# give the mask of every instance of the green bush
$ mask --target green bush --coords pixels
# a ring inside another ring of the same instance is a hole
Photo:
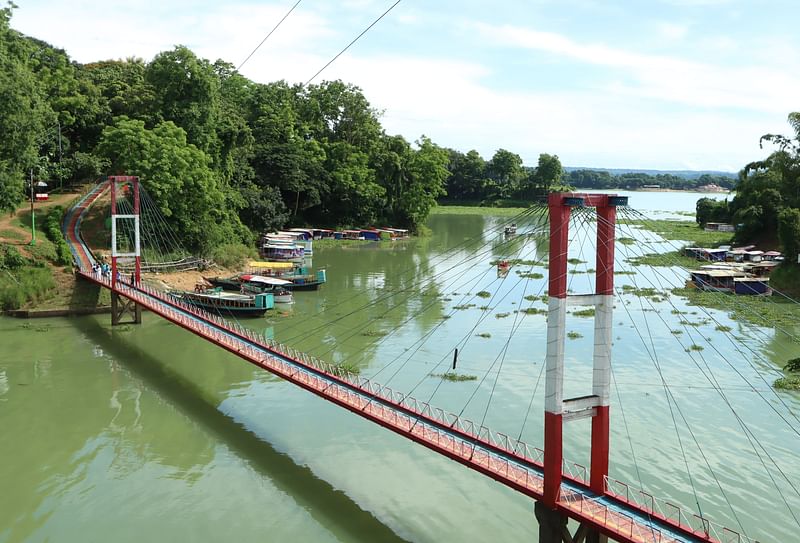
[[[219,246],[212,250],[211,257],[217,264],[226,268],[237,268],[241,267],[248,261],[257,258],[257,253],[254,248],[238,243],[232,243]]]
[[[8,245],[2,245],[0,248],[0,269],[15,270],[25,265],[27,261],[26,260],[15,247]]]
[[[50,269],[41,267],[25,266],[19,268],[14,274],[7,270],[0,271],[0,306],[3,310],[18,309],[29,302],[42,300],[45,295],[55,288],[55,283]]]
[[[55,206],[49,211],[45,217],[43,229],[47,238],[54,244],[54,252],[48,258],[57,264],[66,266],[72,264],[73,260],[73,256],[61,230],[61,223],[64,213],[64,209],[60,206]]]

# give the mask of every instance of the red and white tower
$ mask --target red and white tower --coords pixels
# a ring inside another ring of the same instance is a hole
[[[592,416],[590,479],[590,488],[599,494],[604,494],[609,462],[609,400],[610,396],[614,253],[616,206],[627,204],[627,198],[612,195],[559,193],[549,195],[550,240],[549,257],[549,301],[547,337],[544,439],[544,505],[553,510],[559,498],[561,486],[563,454],[562,427],[564,422]],[[565,329],[567,307],[572,305],[590,305],[595,307],[595,314],[592,394],[567,400],[563,398]],[[595,207],[597,214],[596,288],[593,294],[567,295],[567,266],[570,216],[573,207]]]
[[[117,294],[121,287],[117,284],[118,268],[118,258],[134,258],[135,262],[133,284],[138,285],[141,279],[141,250],[140,227],[140,203],[139,178],[135,176],[109,176],[111,195],[111,269],[112,325],[122,324],[122,316],[126,313],[130,313],[133,323],[141,323],[141,307],[128,299],[122,298]],[[133,252],[121,253],[117,245],[117,229],[119,220],[126,221],[133,221],[134,243]],[[130,186],[133,198],[133,214],[117,214],[117,185],[126,185]]]
[[[140,213],[139,177],[134,176],[109,176],[109,182],[111,186],[111,227],[112,231],[111,242],[112,275],[111,279],[112,291],[116,289],[117,275],[117,261],[118,257],[128,258],[133,257],[135,261],[135,281],[138,285],[140,280],[141,266]],[[117,246],[117,220],[132,220],[134,224],[134,252],[128,253],[120,253]],[[133,195],[133,214],[118,214],[116,189],[118,184],[129,184]]]

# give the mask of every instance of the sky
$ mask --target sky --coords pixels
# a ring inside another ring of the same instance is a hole
[[[795,0],[496,0],[403,0],[313,82],[340,79],[360,87],[374,108],[382,112],[381,122],[389,134],[401,134],[411,142],[426,134],[439,145],[465,151],[476,149],[488,160],[500,147],[518,153],[527,165],[535,165],[540,153],[557,154],[565,166],[736,171],[770,151],[758,148],[760,135],[792,132],[786,121],[789,112],[800,110],[800,3]],[[179,44],[188,46],[200,57],[240,64],[296,1],[114,0],[18,0],[11,27],[62,48],[78,63],[134,57],[148,59]],[[240,70],[247,78],[264,83],[277,80],[305,83],[395,0],[304,0]]]

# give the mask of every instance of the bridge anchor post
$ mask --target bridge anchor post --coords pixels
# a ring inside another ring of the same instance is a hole
[[[539,543],[608,543],[608,537],[604,535],[584,524],[580,525],[574,534],[570,533],[568,525],[568,517],[564,515],[557,510],[548,508],[543,502],[536,501],[534,508],[535,515],[539,524]]]
[[[112,291],[111,296],[112,322],[112,326],[116,326],[122,324],[141,324],[142,320],[142,307],[133,301],[120,296],[117,292]],[[126,315],[131,318],[128,320],[123,320]]]

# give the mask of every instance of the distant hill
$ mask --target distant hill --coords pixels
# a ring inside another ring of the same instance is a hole
[[[568,173],[574,171],[583,170],[587,170],[607,172],[613,175],[619,175],[631,173],[642,173],[654,176],[661,174],[668,174],[687,179],[696,179],[705,174],[711,175],[728,177],[734,179],[738,179],[738,173],[734,172],[717,171],[709,170],[666,170],[644,169],[605,168],[585,167],[572,167],[564,166],[564,171]]]

